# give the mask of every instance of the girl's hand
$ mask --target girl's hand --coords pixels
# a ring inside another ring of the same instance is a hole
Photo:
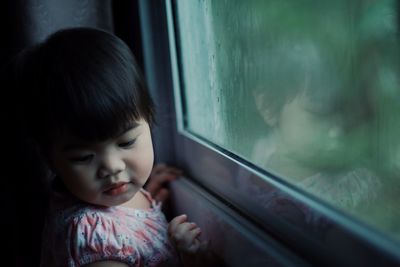
[[[186,267],[202,267],[206,266],[211,267],[217,267],[224,266],[220,260],[210,251],[209,246],[210,242],[202,242],[198,239],[201,233],[201,229],[194,223],[188,222],[186,215],[180,215],[171,220],[168,228],[168,232],[171,240],[177,249],[180,257],[181,263]]]
[[[156,164],[153,168],[148,181],[146,185],[145,184],[145,189],[152,195],[155,200],[163,202],[167,199],[169,195],[169,191],[166,187],[167,183],[174,180],[183,173],[182,171],[174,167],[168,166],[165,164]]]
[[[185,253],[194,254],[198,252],[203,249],[204,244],[201,243],[198,238],[201,233],[201,229],[194,223],[187,221],[187,215],[180,215],[171,220],[170,224],[169,222],[168,232],[172,242],[179,251]]]

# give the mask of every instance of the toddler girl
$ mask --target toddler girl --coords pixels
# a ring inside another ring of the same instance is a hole
[[[150,129],[154,121],[152,101],[130,50],[119,38],[105,31],[87,28],[75,28],[62,30],[53,34],[43,42],[20,53],[15,61],[17,87],[23,99],[20,111],[22,125],[52,174],[47,180],[51,194],[48,214],[43,233],[42,266],[145,266],[178,265],[174,243],[187,260],[191,258],[185,254],[194,255],[200,248],[198,237],[200,230],[194,223],[188,223],[184,214],[171,221],[169,228],[160,206],[143,187],[151,173],[153,165],[153,149]]]

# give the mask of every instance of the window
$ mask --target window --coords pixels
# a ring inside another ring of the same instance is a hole
[[[184,130],[196,136],[233,153],[307,191],[383,231],[392,237],[400,239],[400,216],[397,206],[399,187],[400,148],[398,138],[400,126],[399,58],[398,25],[395,1],[332,1],[321,3],[313,1],[183,1],[176,1],[176,14],[179,37],[184,113]]]
[[[205,0],[176,0],[167,2],[168,35],[178,129],[175,148],[177,160],[187,168],[189,177],[272,236],[308,259],[320,257],[322,261],[337,260],[336,266],[364,263],[369,266],[400,262],[398,253],[400,234],[400,215],[396,208],[400,187],[400,144],[398,137],[400,132],[399,45],[399,6],[395,0],[370,1],[360,0],[315,1],[301,0],[274,1],[242,0],[219,1]]]

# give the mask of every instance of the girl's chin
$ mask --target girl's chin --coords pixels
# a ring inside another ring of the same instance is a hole
[[[131,189],[130,190],[121,194],[113,195],[105,195],[106,197],[104,200],[106,206],[110,207],[114,206],[118,206],[126,204],[132,200],[138,191],[139,190],[135,190]]]

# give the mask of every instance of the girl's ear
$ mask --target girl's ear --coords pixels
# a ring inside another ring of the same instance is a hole
[[[266,101],[266,97],[261,90],[259,91],[255,91],[254,94],[255,101],[256,107],[259,112],[264,120],[269,126],[273,127],[277,125],[278,119],[277,113],[273,111],[273,108],[268,105],[268,101]]]

